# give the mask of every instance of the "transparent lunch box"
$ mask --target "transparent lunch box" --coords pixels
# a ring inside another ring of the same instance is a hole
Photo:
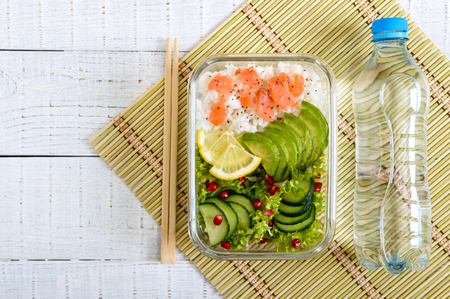
[[[318,255],[326,249],[333,240],[336,220],[336,210],[337,150],[336,110],[335,80],[331,69],[323,60],[316,56],[308,54],[217,54],[204,59],[196,65],[190,76],[188,86],[188,130],[187,134],[188,142],[188,185],[189,207],[189,236],[195,247],[205,255],[215,259],[230,260],[291,259],[309,259]],[[261,66],[271,65],[276,66],[279,62],[292,63],[298,63],[314,67],[315,72],[319,75],[325,97],[325,115],[329,124],[329,146],[325,149],[326,161],[326,180],[323,185],[325,207],[322,213],[316,216],[324,227],[322,240],[316,244],[297,253],[277,252],[275,246],[271,243],[261,244],[249,243],[247,247],[237,251],[227,250],[218,246],[210,247],[207,235],[199,225],[197,217],[199,210],[199,203],[197,199],[197,191],[198,183],[195,171],[196,134],[195,107],[196,103],[195,99],[200,98],[197,86],[199,77],[206,71],[216,71],[223,70],[227,64],[233,64],[238,67],[252,63]]]

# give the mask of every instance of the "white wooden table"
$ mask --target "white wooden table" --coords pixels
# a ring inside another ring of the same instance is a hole
[[[215,298],[220,296],[212,286],[181,252],[177,251],[177,265],[169,266],[159,265],[160,229],[125,185],[94,152],[87,140],[130,104],[163,75],[166,37],[178,37],[182,57],[242,4],[244,0],[169,0],[84,0],[72,1],[50,0],[0,0],[0,264],[0,298],[149,298]],[[400,0],[401,4],[441,50],[450,55],[449,0]]]

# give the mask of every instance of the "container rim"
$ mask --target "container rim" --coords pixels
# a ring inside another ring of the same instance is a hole
[[[268,260],[281,259],[285,260],[300,259],[310,259],[322,253],[325,249],[329,247],[334,237],[336,221],[337,154],[337,128],[336,85],[336,81],[332,70],[324,60],[317,56],[310,54],[298,53],[278,54],[270,54],[262,53],[260,54],[215,54],[201,60],[193,69],[189,77],[187,88],[187,141],[188,163],[187,167],[188,185],[188,231],[190,239],[194,247],[204,255],[213,259],[220,260]],[[197,198],[195,186],[196,182],[195,175],[195,94],[196,90],[194,84],[204,69],[215,63],[222,62],[272,62],[278,62],[284,61],[289,62],[305,62],[315,64],[326,76],[329,86],[329,140],[328,151],[328,202],[325,219],[327,232],[322,240],[313,250],[296,253],[283,253],[255,252],[247,253],[244,251],[236,251],[220,252],[210,248],[202,242],[197,233],[197,219],[196,212]]]

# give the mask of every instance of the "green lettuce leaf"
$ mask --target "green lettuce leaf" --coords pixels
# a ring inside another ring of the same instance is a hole
[[[211,181],[215,179],[209,172],[209,170],[213,167],[207,163],[203,158],[199,152],[199,151],[197,147],[195,156],[196,158],[195,165],[195,169],[197,180],[202,184],[208,180]]]
[[[316,219],[311,226],[304,230],[297,232],[287,233],[279,231],[276,227],[273,228],[274,236],[272,237],[272,241],[277,248],[277,252],[299,252],[310,246],[315,244],[321,240],[324,236],[318,231],[322,229],[322,226],[318,220]],[[300,248],[292,248],[292,241],[297,238],[301,243]]]
[[[267,235],[271,235],[272,234],[268,232],[273,228],[268,225],[269,221],[273,216],[264,216],[262,210],[258,210],[251,214],[252,221],[253,237],[255,242],[257,243],[261,241],[263,237]]]
[[[247,236],[252,234],[253,230],[249,228],[245,229],[247,230],[240,229],[236,229],[236,230],[233,234],[228,240],[230,243],[232,251],[233,250],[238,250],[244,248],[248,245],[248,238]]]
[[[291,193],[296,197],[303,197],[307,195],[308,190],[299,187],[299,184],[301,181],[308,180],[312,177],[312,173],[304,171],[304,172],[300,171],[294,167],[291,167],[291,174],[292,176],[290,180],[286,181],[284,185],[281,188],[281,193]]]
[[[204,229],[206,228],[206,224],[202,215],[199,211],[197,214],[198,224],[200,226]]]

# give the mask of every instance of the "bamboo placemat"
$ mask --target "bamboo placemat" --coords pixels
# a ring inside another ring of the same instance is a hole
[[[450,84],[450,63],[409,17],[395,0],[306,0],[302,1],[286,0],[254,0],[246,3],[180,61],[179,109],[177,245],[224,296],[235,298],[286,298],[294,297],[317,298],[450,298],[450,278],[448,266],[450,259],[450,208],[447,202],[450,196],[450,103],[447,89]],[[322,256],[307,261],[215,261],[200,254],[193,246],[188,236],[187,210],[186,111],[186,87],[189,74],[198,61],[214,53],[259,53],[306,52],[320,56],[331,66],[336,76],[338,85],[338,126],[339,130],[338,157],[338,192],[337,223],[335,241]],[[422,272],[407,271],[397,276],[388,275],[384,270],[366,271],[358,264],[353,247],[353,230],[352,207],[354,181],[355,145],[354,120],[351,102],[351,89],[355,77],[367,61],[372,48],[370,27],[373,20],[387,17],[407,17],[410,27],[408,49],[427,76],[432,90],[428,123],[428,160],[433,218],[433,248],[430,265]],[[132,190],[150,214],[160,223],[161,205],[161,187],[164,81],[164,77],[91,139],[91,143],[99,154]]]

